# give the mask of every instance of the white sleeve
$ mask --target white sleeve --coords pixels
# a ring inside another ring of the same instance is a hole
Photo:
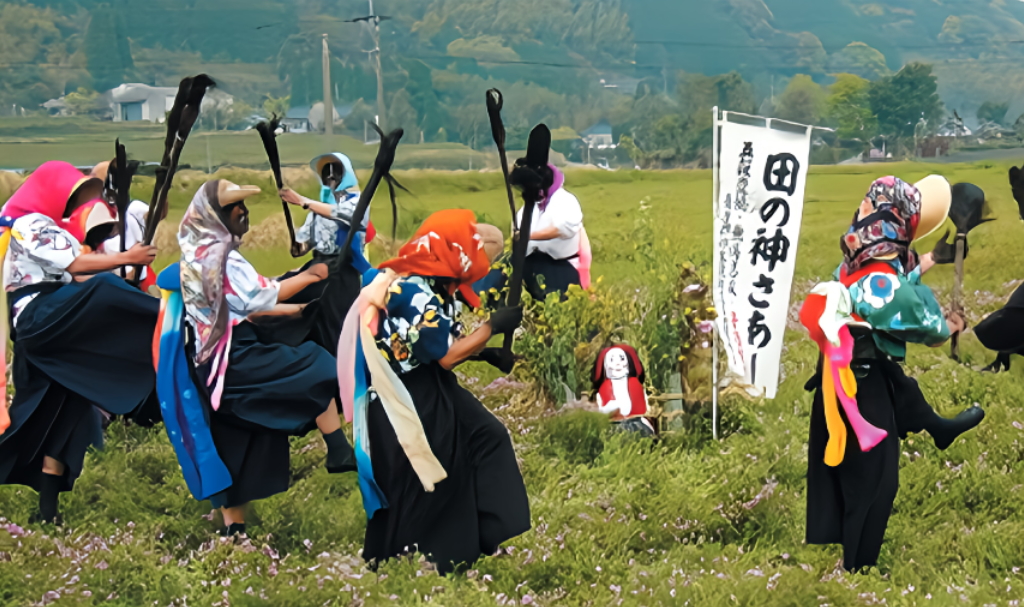
[[[41,214],[30,214],[17,219],[12,226],[12,236],[29,259],[51,274],[63,274],[78,256],[73,237],[47,217]]]
[[[149,206],[141,201],[135,200],[129,206],[125,222],[126,226],[126,250],[134,246],[143,242],[146,222],[149,210]]]
[[[307,213],[306,219],[302,226],[295,232],[296,243],[303,244],[313,245],[313,232],[312,227],[315,213],[311,211]]]
[[[279,283],[261,276],[250,263],[243,258],[237,251],[232,251],[228,257],[226,265],[227,288],[225,294],[225,298],[232,313],[242,316],[273,310],[278,301]]]
[[[578,235],[583,224],[583,217],[582,210],[577,198],[573,195],[563,190],[561,196],[551,202],[545,212],[550,215],[551,225],[558,229],[559,237],[563,239],[569,239]]]
[[[333,218],[342,221],[346,225],[350,225],[354,212],[359,200],[359,194],[354,192],[352,193],[347,193],[341,201],[331,205],[331,214]],[[369,220],[369,213],[367,210],[362,219],[360,229],[365,230]]]
[[[125,217],[125,250],[129,250],[134,246],[143,242],[149,206],[141,201],[135,200],[130,204]],[[105,254],[115,254],[121,252],[121,240],[120,235],[115,235],[103,243],[99,251]]]

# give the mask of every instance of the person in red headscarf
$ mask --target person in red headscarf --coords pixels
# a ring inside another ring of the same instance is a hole
[[[155,248],[139,246],[118,255],[88,255],[109,236],[117,214],[98,197],[103,182],[87,179],[68,163],[48,163],[31,175],[0,212],[9,243],[5,266],[4,287],[10,307],[14,356],[13,375],[16,391],[10,411],[10,427],[0,430],[0,484],[27,484],[41,493],[36,519],[48,523],[57,520],[58,493],[70,490],[81,472],[87,447],[102,444],[101,422],[96,406],[116,416],[133,412],[149,398],[155,386],[150,343],[160,302],[134,288],[107,271],[123,265],[148,265],[155,256]]]
[[[503,350],[485,348],[492,335],[513,331],[522,321],[522,308],[502,308],[491,314],[489,321],[464,338],[457,316],[458,302],[475,308],[481,302],[471,286],[488,272],[491,260],[500,253],[502,240],[493,236],[494,226],[478,226],[471,210],[448,210],[430,216],[395,258],[380,265],[380,271],[364,289],[346,322],[339,353],[340,382],[347,416],[352,408],[343,369],[352,368],[353,351],[345,349],[346,335],[362,320],[371,326],[359,328],[369,343],[362,342],[356,359],[366,363],[355,371],[373,388],[354,422],[360,480],[368,521],[363,556],[373,563],[418,549],[444,573],[495,552],[501,543],[530,529],[529,504],[509,434],[504,425],[459,383],[453,368],[471,358],[479,358],[505,369],[512,356]]]

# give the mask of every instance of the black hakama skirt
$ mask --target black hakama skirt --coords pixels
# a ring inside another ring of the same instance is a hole
[[[579,271],[573,266],[569,259],[555,259],[547,254],[537,251],[526,257],[524,267],[524,285],[527,291],[534,299],[542,301],[551,293],[557,293],[564,297],[571,285],[581,285]]]
[[[295,347],[261,341],[251,323],[243,322],[233,328],[231,350],[220,407],[210,414],[211,434],[218,453],[231,474],[233,485],[210,500],[215,507],[235,507],[286,491],[290,482],[290,459],[289,436],[302,436],[316,428],[316,418],[327,410],[338,388],[335,358],[318,345],[308,342]],[[206,386],[207,369],[205,365],[196,370],[197,378]]]
[[[151,400],[156,385],[152,356],[152,343],[160,301],[126,284],[122,278],[105,272],[83,282],[64,285],[52,283],[27,287],[8,295],[11,303],[31,293],[39,293],[22,311],[12,335],[14,342],[13,378],[16,391],[10,412],[12,425],[0,438],[0,484],[24,484],[39,490],[43,456],[50,456],[65,465],[64,490],[70,490],[81,472],[87,447],[102,445],[101,415],[96,406],[113,415],[129,415]]]
[[[313,258],[300,269],[281,276],[278,280],[290,278],[304,271],[316,263],[327,263],[332,270],[328,279],[310,285],[283,303],[308,304],[300,318],[280,317],[269,317],[258,321],[257,330],[261,339],[271,343],[282,343],[295,346],[308,340],[332,353],[337,351],[338,344],[346,315],[362,289],[362,277],[351,263],[336,264],[336,256],[323,256],[315,253]]]
[[[459,385],[456,375],[433,362],[400,376],[412,396],[432,450],[447,473],[447,478],[437,484],[431,494],[425,491],[400,445],[382,405],[376,399],[369,405],[368,422],[374,476],[389,504],[389,508],[377,511],[367,525],[363,557],[369,561],[378,561],[416,551],[426,554],[442,574],[452,571],[456,565],[474,563],[480,556],[494,554],[502,543],[529,530],[531,524],[528,498],[509,433],[502,423],[469,392]]]
[[[847,428],[847,445],[843,461],[836,467],[827,466],[823,460],[828,437],[820,378],[812,380],[818,382],[811,415],[808,459],[807,521],[806,538],[807,544],[843,544],[844,568],[853,570],[876,565],[898,488],[899,440],[894,412],[894,391],[889,376],[893,362],[881,359],[856,361],[857,397],[860,412],[867,421],[888,432],[888,436],[870,451],[862,452],[840,406],[840,413]]]
[[[1000,353],[1015,354],[1024,354],[1024,284],[1016,289],[1005,306],[987,317],[973,329],[980,342],[987,348]]]

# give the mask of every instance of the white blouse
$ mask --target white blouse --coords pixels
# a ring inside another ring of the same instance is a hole
[[[264,277],[237,251],[232,251],[228,257],[226,265],[226,275],[225,296],[231,315],[232,324],[236,325],[245,320],[250,314],[271,311],[277,305],[280,286],[278,282]]]
[[[232,251],[227,257],[225,271],[225,289],[224,294],[228,309],[230,326],[235,326],[246,320],[250,314],[272,310],[278,302],[279,283],[261,276],[249,262],[237,251]],[[186,305],[186,320],[195,330],[197,317],[200,323],[208,326],[213,324],[213,319],[209,317],[210,309]]]
[[[531,232],[553,227],[558,229],[558,236],[553,239],[542,241],[531,240],[528,246],[527,255],[537,252],[544,253],[557,260],[570,258],[578,254],[580,246],[580,232],[583,226],[583,214],[578,198],[561,187],[553,195],[545,210],[541,212],[539,204],[534,209],[531,228]],[[517,213],[517,222],[522,225],[523,208]]]
[[[18,219],[12,225],[9,249],[4,262],[4,288],[10,293],[22,287],[49,282],[67,284],[73,279],[66,270],[80,254],[81,245],[72,235],[47,216],[33,212]],[[13,322],[15,326],[20,313],[39,293],[18,299],[12,306]]]

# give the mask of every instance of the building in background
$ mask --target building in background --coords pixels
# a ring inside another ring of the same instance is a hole
[[[131,121],[147,121],[161,123],[165,121],[166,114],[172,109],[175,97],[177,93],[177,88],[167,87],[157,87],[136,83],[125,83],[103,94],[103,103],[109,107],[114,122]]]
[[[280,121],[280,126],[288,132],[295,133],[305,133],[312,130],[309,122],[310,106],[291,107]]]
[[[51,99],[42,104],[41,107],[46,111],[48,116],[64,117],[70,115],[69,109],[65,101],[65,97],[61,96],[60,98]]]
[[[607,120],[602,120],[581,133],[585,145],[590,149],[607,149],[615,147],[613,136],[612,128]]]
[[[581,136],[585,153],[584,160],[588,165],[593,163],[603,168],[609,168],[609,161],[615,157],[615,151],[618,146],[614,141],[612,128],[608,120],[602,120],[581,133]]]

